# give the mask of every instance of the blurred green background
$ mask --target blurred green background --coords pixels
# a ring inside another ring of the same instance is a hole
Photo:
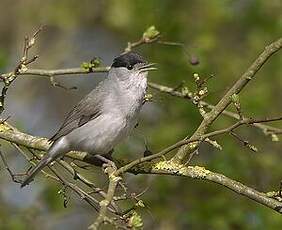
[[[30,34],[43,23],[46,27],[33,51],[41,57],[32,67],[52,69],[57,68],[78,67],[83,61],[87,61],[96,56],[101,57],[105,65],[111,64],[111,60],[121,52],[129,41],[137,41],[147,27],[154,25],[161,32],[163,40],[184,43],[186,55],[180,47],[155,44],[143,46],[136,50],[149,60],[158,63],[159,70],[151,74],[150,78],[153,82],[175,87],[185,80],[185,85],[194,89],[193,73],[197,72],[201,77],[214,76],[209,82],[209,102],[216,103],[232,83],[241,75],[264,48],[282,34],[282,0],[265,1],[261,0],[192,0],[188,1],[158,0],[118,0],[106,1],[74,0],[48,1],[22,0],[16,1],[0,0],[1,11],[0,18],[0,72],[12,70],[21,54],[24,35]],[[275,212],[217,185],[185,178],[141,175],[137,176],[130,176],[126,178],[131,191],[138,192],[148,189],[142,197],[147,207],[142,213],[145,229],[282,229],[282,217]],[[70,192],[71,199],[66,210],[63,206],[63,199],[57,192],[61,189],[57,184],[51,183],[42,177],[26,189],[20,190],[18,185],[12,182],[0,162],[0,229],[24,230],[29,229],[86,229],[96,214]],[[77,86],[78,90],[66,90],[53,87],[46,78],[24,76],[17,79],[8,92],[5,116],[12,116],[9,121],[22,131],[35,135],[49,137],[55,132],[68,110],[96,85],[98,81],[103,79],[104,74],[90,74],[86,76],[57,78],[59,82],[67,86]],[[273,142],[260,131],[253,128],[242,128],[239,133],[260,150],[255,154],[227,135],[216,139],[224,147],[221,152],[205,145],[201,147],[200,154],[194,158],[191,164],[201,165],[230,177],[262,191],[278,190],[282,174],[281,159],[281,142]],[[196,108],[188,101],[168,96],[152,90],[154,100],[143,108],[139,126],[130,139],[116,149],[115,157],[136,159],[145,150],[145,139],[151,151],[155,152],[192,133],[200,123],[201,117]],[[243,114],[252,117],[268,117],[281,115],[282,83],[281,51],[265,64],[254,81],[250,83],[240,96]],[[27,171],[28,165],[19,153],[9,148],[5,148],[5,154],[15,172]],[[94,169],[89,172],[81,171],[105,188],[107,184],[99,169]],[[228,118],[219,118],[211,129],[217,129],[231,124],[232,120]],[[199,65],[190,65],[187,53],[199,59]],[[276,127],[282,127],[281,122],[275,122]]]

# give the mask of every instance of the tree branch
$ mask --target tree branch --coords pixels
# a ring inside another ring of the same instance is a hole
[[[186,166],[168,161],[163,161],[155,163],[150,163],[146,162],[145,164],[136,166],[129,171],[135,174],[143,174],[141,173],[150,174],[158,174],[165,175],[180,176],[209,181],[216,183],[225,187],[241,195],[249,198],[267,207],[272,209],[281,214],[282,214],[282,203],[275,199],[271,198],[264,193],[260,192],[245,185],[237,181],[231,179],[221,174],[213,172],[202,167],[196,166]]]
[[[73,75],[95,73],[107,72],[109,69],[109,67],[97,67],[90,69],[88,69],[79,67],[77,68],[58,69],[51,70],[39,69],[28,69],[24,72],[23,72],[18,75],[32,75],[49,77],[56,76],[61,75],[59,76],[66,75]],[[11,73],[1,74],[2,77],[7,77]]]

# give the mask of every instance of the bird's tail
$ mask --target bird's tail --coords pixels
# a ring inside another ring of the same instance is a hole
[[[22,183],[21,186],[22,187],[23,187],[29,184],[33,179],[38,172],[48,164],[52,161],[52,157],[48,155],[46,155],[31,171],[29,174]]]

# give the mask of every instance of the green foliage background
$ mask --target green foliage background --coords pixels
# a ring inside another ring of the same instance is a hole
[[[36,1],[30,0],[18,1],[13,4],[7,0],[1,0],[0,4],[3,11],[0,15],[0,68],[2,72],[12,67],[19,52],[23,35],[29,33],[41,23],[48,25],[39,47],[40,55],[39,67],[56,68],[56,56],[70,55],[76,64],[75,55],[61,49],[62,43],[57,43],[55,38],[57,33],[66,40],[73,33],[79,33],[81,28],[91,33],[93,28],[100,27],[109,32],[117,42],[120,50],[130,41],[138,40],[146,28],[153,25],[160,31],[164,40],[184,43],[186,52],[197,57],[201,63],[194,66],[189,63],[189,59],[179,47],[154,44],[137,48],[148,60],[159,63],[159,71],[152,74],[151,81],[174,87],[183,81],[192,90],[194,86],[192,75],[195,71],[204,77],[215,75],[209,82],[209,95],[207,100],[212,103],[216,103],[230,85],[244,72],[265,46],[281,36],[282,28],[282,2],[278,0],[265,1],[261,0],[199,0],[179,1],[167,0],[131,0],[91,1],[86,0]],[[142,211],[146,229],[282,229],[282,217],[275,212],[217,185],[183,178],[139,176],[131,178],[130,188],[134,191],[141,191],[149,185],[148,190],[142,198],[147,206],[147,210]],[[270,191],[278,189],[282,174],[281,159],[281,142],[273,142],[259,131],[251,128],[240,129],[240,134],[259,149],[258,153],[251,152],[229,136],[221,137],[216,140],[224,147],[222,152],[207,146],[202,146],[200,153],[192,162],[240,181],[262,191]],[[150,149],[154,152],[192,133],[202,120],[195,106],[187,101],[171,97],[152,91],[154,98],[153,106],[157,109],[143,115],[140,123],[139,129],[148,141]],[[15,207],[0,196],[0,229],[52,229],[52,223],[78,208],[78,201],[65,210],[62,206],[62,200],[57,192],[60,188],[44,181],[37,203],[23,209]],[[281,52],[269,60],[257,75],[255,80],[245,89],[240,97],[243,113],[251,117],[269,117],[281,114],[282,84]],[[67,104],[75,104],[73,94],[83,95],[85,88],[77,92],[65,92],[60,89],[52,89],[58,98],[64,94],[70,99],[65,103],[59,99],[55,107],[50,100],[50,87],[43,79],[29,80],[32,88],[40,87],[42,91],[31,94],[26,89],[18,92],[17,102],[24,104],[33,97],[41,95],[53,119],[61,120],[62,110],[67,111]],[[131,144],[127,143],[118,148],[117,155],[127,157],[127,153],[131,151],[131,157],[138,157],[136,152],[132,151]],[[220,118],[211,128],[216,129],[230,125],[232,120],[228,118]],[[34,133],[19,116],[16,124],[19,128]],[[1,166],[1,179],[8,176]],[[93,215],[89,215],[86,225],[91,222]],[[42,220],[50,222],[42,227]],[[103,178],[97,176],[97,180],[103,183]],[[92,53],[95,57],[103,54]],[[274,125],[281,127],[281,122]],[[85,211],[92,212],[83,206]],[[78,42],[84,42],[83,37]]]

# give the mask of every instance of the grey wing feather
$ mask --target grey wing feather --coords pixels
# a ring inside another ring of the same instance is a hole
[[[54,136],[50,138],[50,141],[55,141],[71,132],[75,129],[98,117],[101,113],[101,100],[103,92],[101,91],[99,85],[97,88],[92,91],[83,99],[69,112],[62,125]],[[95,94],[95,99],[94,97]]]

